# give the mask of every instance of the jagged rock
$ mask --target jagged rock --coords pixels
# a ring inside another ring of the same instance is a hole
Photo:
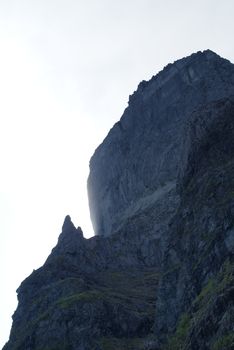
[[[221,338],[229,334],[234,334],[234,301],[233,297],[234,279],[234,233],[233,229],[234,221],[234,183],[232,174],[234,170],[234,96],[230,96],[200,108],[192,114],[188,123],[184,139],[183,167],[179,178],[181,202],[170,224],[170,230],[160,285],[157,293],[155,333],[163,340],[177,328],[177,333],[180,332],[178,320],[186,317],[186,327],[182,340],[175,336],[171,341],[171,349],[217,349],[227,348],[218,345]],[[224,324],[224,319],[228,317],[230,322]]]
[[[106,138],[96,151],[90,162],[90,173],[88,181],[88,186],[90,209],[94,230],[97,235],[108,235],[112,234],[124,226],[126,221],[140,212],[142,205],[145,207],[168,201],[168,191],[176,184],[177,176],[181,166],[181,156],[184,149],[181,143],[185,127],[191,113],[200,106],[234,93],[234,66],[229,62],[208,50],[203,52],[199,52],[167,66],[164,70],[147,82],[142,82],[129,100],[129,105],[119,122],[113,127]],[[155,221],[159,227],[162,223],[160,209]]]
[[[71,220],[71,217],[68,215],[67,215],[64,220],[64,222],[62,228],[62,233],[64,233],[67,237],[67,233],[75,232],[76,230],[75,226],[74,225]]]
[[[68,215],[64,222],[62,232],[58,239],[58,243],[42,267],[30,275],[21,285],[18,290],[19,305],[13,317],[13,325],[9,342],[5,345],[4,350],[47,349],[54,349],[58,350],[109,349],[110,344],[117,344],[125,349],[124,343],[126,338],[127,344],[143,344],[144,337],[150,333],[154,320],[154,307],[156,296],[155,292],[159,278],[158,263],[157,259],[148,260],[148,264],[144,262],[139,251],[140,245],[136,240],[133,244],[131,239],[122,235],[125,245],[123,250],[122,242],[118,241],[119,235],[116,241],[103,237],[94,237],[88,240],[84,238],[80,229],[75,228]]]
[[[31,274],[18,289],[18,307],[13,317],[13,324],[9,341],[3,350],[198,350],[232,350],[234,346],[234,112],[234,65],[208,50],[178,61],[168,66],[148,82],[142,82],[135,93],[130,97],[129,105],[120,121],[116,124],[96,151],[90,162],[89,197],[92,220],[97,235],[87,240],[83,236],[81,229],[74,226],[70,217],[66,217],[57,244],[43,266]]]

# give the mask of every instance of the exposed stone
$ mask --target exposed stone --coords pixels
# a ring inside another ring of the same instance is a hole
[[[43,266],[31,274],[18,289],[18,307],[13,317],[13,324],[9,341],[3,350],[214,350],[234,350],[234,112],[234,65],[208,50],[178,61],[168,66],[148,82],[142,82],[135,93],[130,97],[129,105],[120,121],[116,124],[96,151],[90,162],[89,197],[92,220],[97,235],[87,240],[83,236],[82,230],[74,226],[70,217],[66,217],[57,244]]]
[[[150,203],[164,200],[162,191],[164,192],[167,200],[167,184],[175,184],[181,165],[181,158],[184,149],[181,140],[188,121],[192,112],[200,106],[222,98],[234,94],[234,66],[229,62],[209,50],[203,52],[199,52],[169,65],[161,72],[155,76],[148,82],[142,82],[129,100],[129,105],[119,122],[113,127],[103,142],[97,149],[90,162],[90,173],[88,181],[88,188],[91,217],[96,235],[108,235],[112,234],[125,225],[125,221],[136,214],[136,209],[143,201],[146,208],[148,198]],[[160,226],[160,212],[158,223]]]
[[[69,217],[66,217],[62,232],[59,238],[57,246],[53,249],[44,266],[32,273],[21,285],[18,290],[19,305],[13,317],[13,325],[9,342],[5,345],[4,350],[63,349],[77,350],[90,349],[108,349],[109,344],[113,343],[125,349],[124,338],[128,342],[143,344],[146,337],[150,334],[154,321],[154,314],[157,284],[159,279],[158,257],[150,257],[149,250],[153,248],[152,243],[145,244],[142,254],[139,250],[140,244],[137,239],[133,242],[131,238],[120,234],[112,236],[112,240],[104,237],[96,237],[86,240],[79,229],[76,230]],[[144,253],[149,259],[144,263]]]

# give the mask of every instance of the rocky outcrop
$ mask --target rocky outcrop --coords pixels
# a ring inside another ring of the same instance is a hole
[[[208,50],[193,55],[168,66],[148,82],[142,82],[135,93],[130,97],[129,105],[120,121],[113,128],[91,159],[88,185],[91,214],[96,235],[88,240],[84,238],[80,228],[75,228],[68,215],[65,219],[58,243],[42,267],[31,274],[21,285],[18,290],[19,305],[13,317],[13,324],[9,341],[3,350],[198,350],[232,350],[234,346],[234,112],[234,65]]]
[[[74,227],[69,216],[67,216],[57,245],[53,250],[43,266],[31,274],[21,285],[18,290],[19,305],[13,317],[13,324],[9,342],[5,345],[4,350],[45,350],[49,349],[66,350],[105,350],[118,348],[125,349],[134,347],[141,348],[151,341],[147,338],[151,332],[154,321],[154,313],[156,296],[155,291],[159,280],[158,257],[153,253],[157,244],[152,240],[143,246],[140,236],[133,242],[130,237],[123,235],[114,235],[111,239],[103,237],[94,237],[88,240],[83,237],[81,229]],[[143,254],[147,256],[146,262]]]
[[[129,100],[129,105],[119,122],[113,127],[106,138],[96,151],[90,162],[90,173],[88,181],[88,186],[90,209],[94,230],[97,235],[108,235],[112,234],[127,224],[129,218],[138,214],[142,207],[156,205],[168,202],[168,193],[176,184],[178,174],[180,170],[183,147],[181,143],[185,127],[191,113],[200,106],[234,93],[234,66],[211,51],[207,50],[182,59],[167,67],[148,82],[142,82]],[[157,225],[161,226],[161,213],[158,209],[158,216]],[[170,204],[168,214],[170,218],[171,206]]]
[[[176,213],[170,223],[170,229],[159,288],[157,292],[155,334],[163,341],[170,338],[168,349],[233,349],[234,336],[234,298],[234,184],[233,178],[234,164],[234,96],[227,97],[202,107],[192,114],[188,122],[183,142],[184,148],[181,171],[178,181],[180,189],[180,204]]]

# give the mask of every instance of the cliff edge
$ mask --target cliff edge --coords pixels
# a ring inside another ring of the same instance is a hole
[[[140,83],[137,89],[129,99],[129,104],[120,120],[111,130],[101,145],[97,148],[90,162],[90,173],[88,181],[88,188],[91,217],[95,233],[99,235],[110,235],[123,227],[133,217],[147,207],[160,206],[157,210],[158,220],[157,225],[162,226],[162,215],[168,218],[171,214],[171,208],[176,200],[174,193],[177,179],[181,164],[181,158],[184,151],[182,141],[186,125],[192,112],[199,107],[215,100],[228,96],[234,92],[234,68],[232,64],[208,49],[179,60],[167,66],[149,81]],[[167,204],[171,198],[172,202],[168,209],[164,207],[163,203]]]
[[[171,64],[148,82],[142,82],[129,100],[129,105],[121,119],[111,130],[90,161],[90,172],[88,183],[90,210],[96,236],[85,240],[81,228],[73,226],[70,216],[66,217],[57,244],[42,267],[32,273],[18,288],[18,307],[13,316],[13,322],[10,338],[3,350],[198,350],[234,350],[234,119],[234,65],[207,49]]]

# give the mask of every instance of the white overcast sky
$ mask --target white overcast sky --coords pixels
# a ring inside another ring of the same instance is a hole
[[[70,214],[75,224],[82,227],[86,237],[92,235],[87,202],[86,183],[90,156],[112,126],[120,117],[127,104],[129,95],[134,91],[141,80],[148,79],[170,62],[199,50],[209,48],[234,62],[234,0],[228,0],[114,0],[0,0],[0,223],[0,347],[7,340],[11,323],[11,316],[17,304],[15,290],[23,279],[42,264],[56,243],[65,215]]]

